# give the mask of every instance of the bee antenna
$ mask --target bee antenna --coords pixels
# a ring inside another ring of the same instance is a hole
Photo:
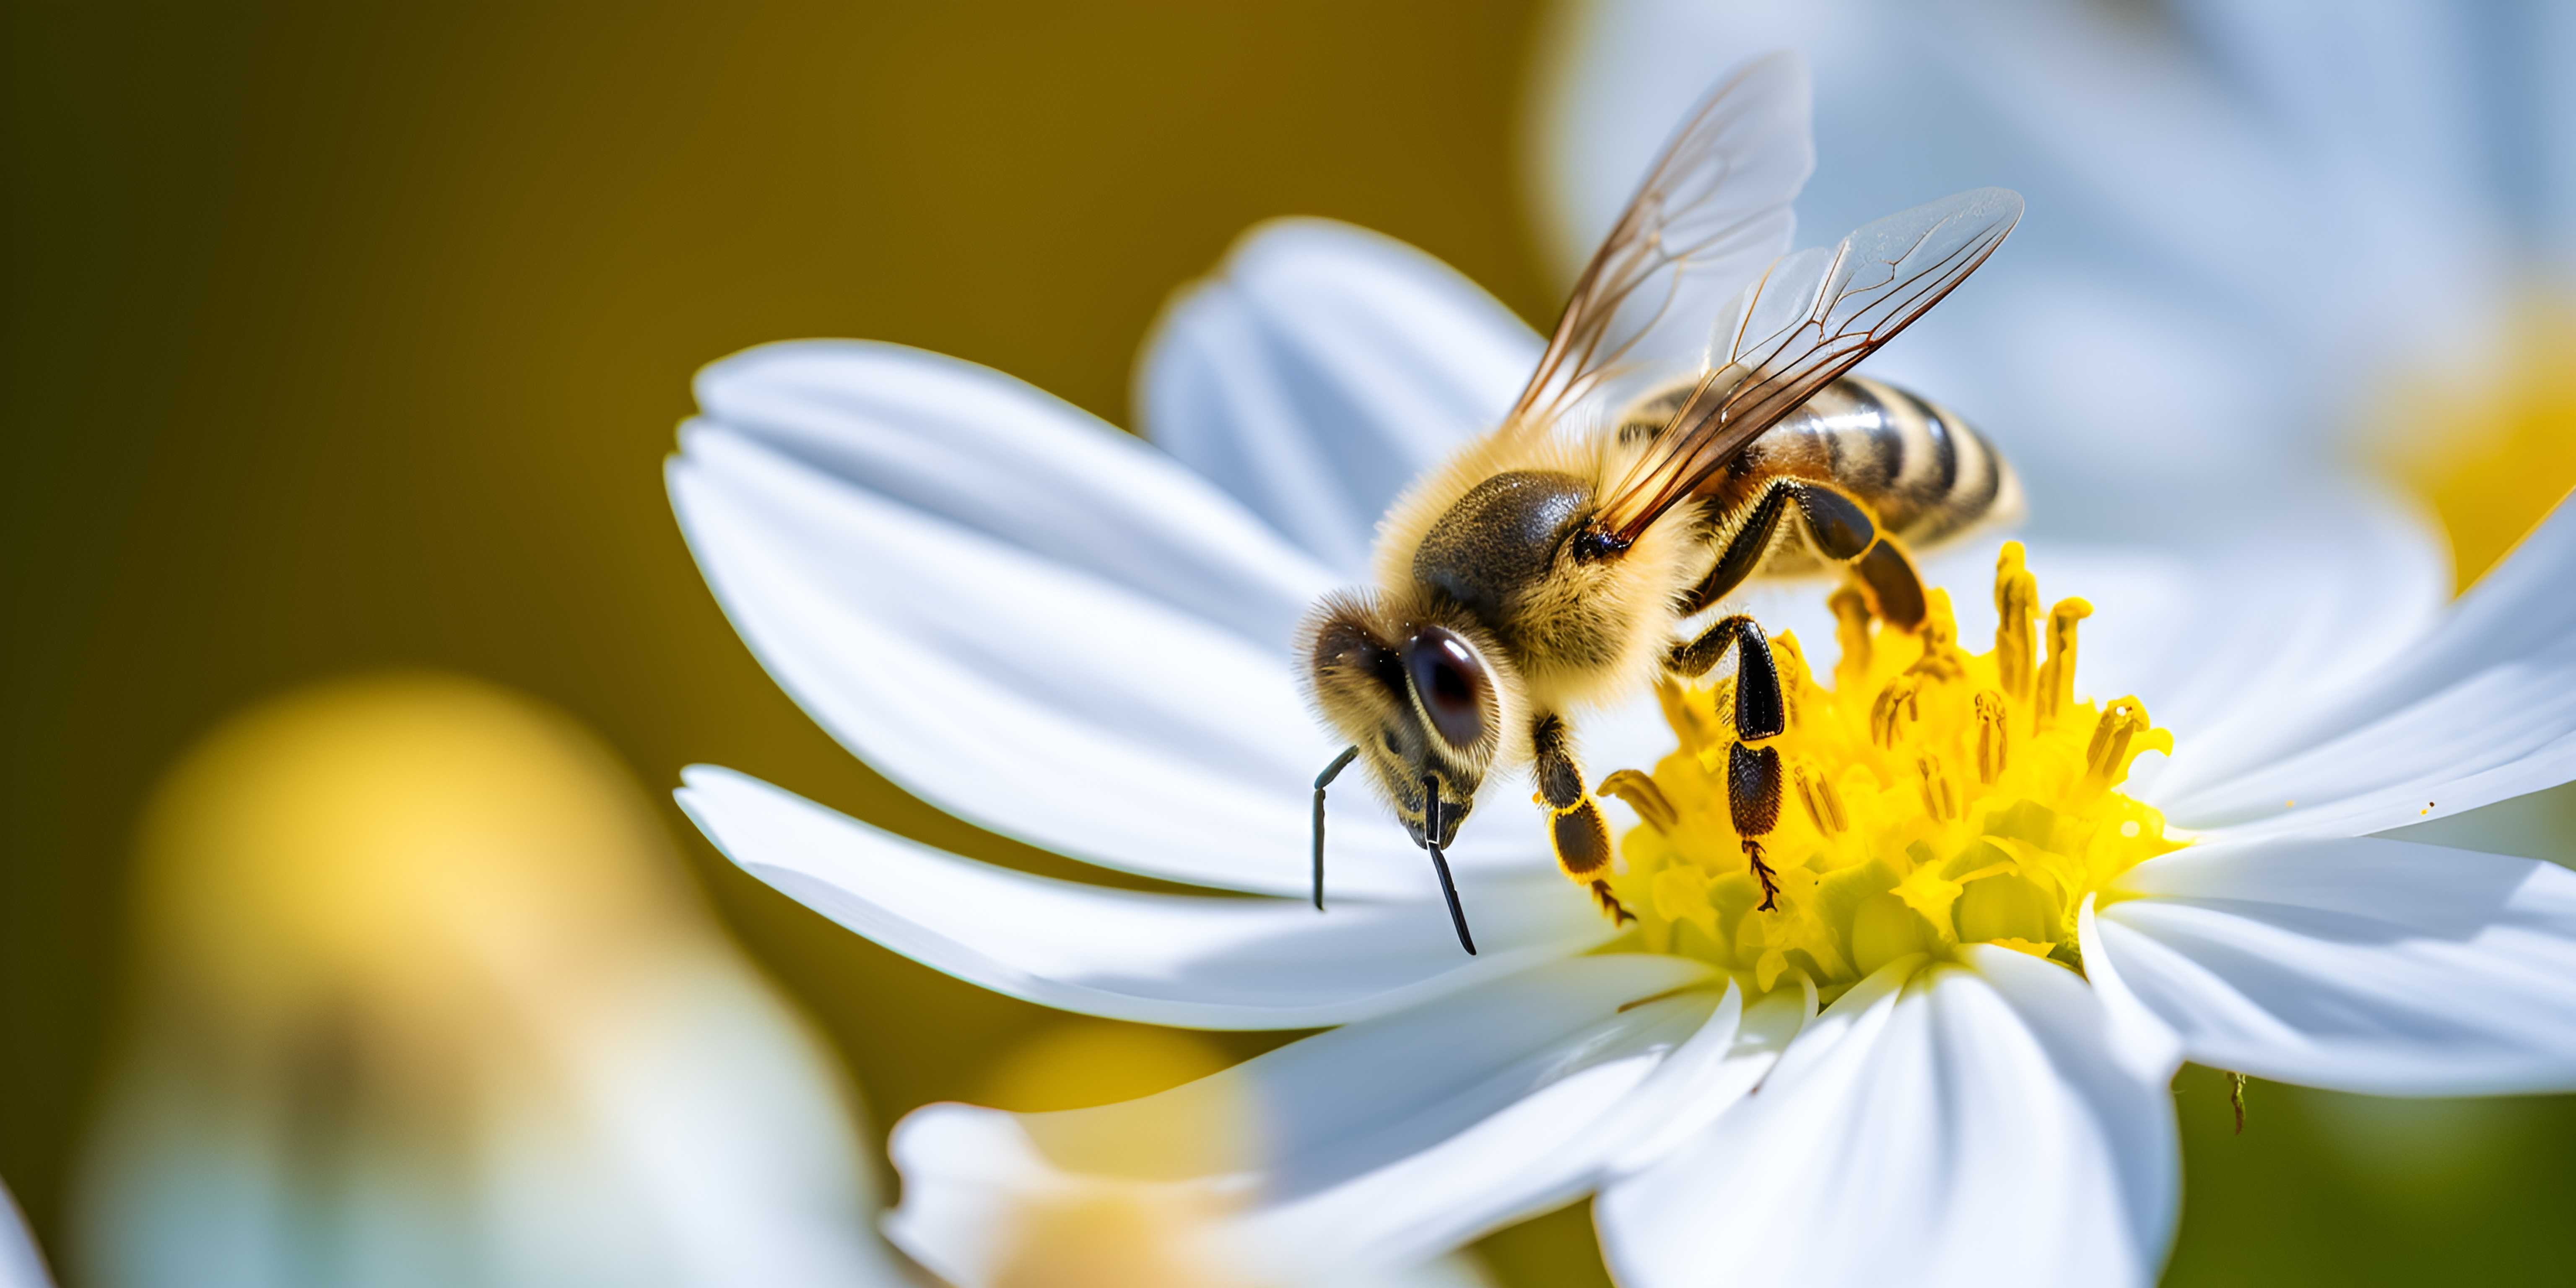
[[[1324,911],[1325,800],[1327,787],[1357,756],[1357,746],[1351,746],[1340,752],[1315,779],[1313,793],[1312,838],[1313,903],[1317,911]]]
[[[1462,947],[1471,957],[1477,953],[1467,925],[1451,872],[1441,847],[1441,805],[1436,778],[1426,775],[1425,829],[1426,845],[1434,866],[1451,916]]]

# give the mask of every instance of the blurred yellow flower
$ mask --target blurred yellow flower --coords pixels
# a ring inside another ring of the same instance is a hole
[[[849,1106],[814,1041],[719,936],[692,895],[647,801],[603,747],[565,718],[503,691],[459,678],[410,674],[321,685],[252,709],[209,736],[174,769],[148,808],[140,842],[137,1021],[83,1180],[80,1239],[91,1281],[137,1288],[236,1284],[901,1283],[869,1226],[874,1206]]]

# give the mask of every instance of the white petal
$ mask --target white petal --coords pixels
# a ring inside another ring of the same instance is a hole
[[[2088,981],[2105,1012],[2105,1044],[2115,1057],[2146,1076],[2169,1075],[2188,1058],[2179,1035],[2136,995],[2119,971],[2119,958],[2101,946],[2096,895],[2087,893],[2078,909],[2078,941]]]
[[[1654,1072],[1611,1129],[1612,1135],[1634,1138],[1610,1165],[1618,1174],[1643,1170],[1701,1133],[1763,1081],[1790,1044],[1816,1015],[1817,994],[1812,984],[1801,975],[1798,988],[1779,987],[1747,1008],[1733,987],[1707,1025]]]
[[[2176,729],[2179,761],[2232,742],[2299,702],[2336,691],[2422,637],[2436,622],[2452,591],[2446,551],[2429,517],[2375,485],[2328,473],[2294,492],[2284,490],[2261,517],[2238,516],[2222,524],[2220,538],[2197,534],[2175,541],[2175,555],[2191,560],[2187,604],[2160,627],[2163,643],[2151,663],[2134,668],[2127,687],[2106,690],[2086,680],[2090,661],[2079,654],[2078,689],[2103,698],[2133,691],[2147,702],[2158,723]],[[2104,627],[2134,611],[2106,594],[2094,601]],[[2069,582],[2072,593],[2091,595],[2090,587]]]
[[[1758,1092],[1661,1165],[1605,1188],[1597,1208],[1605,1252],[1620,1280],[1636,1288],[1680,1288],[1684,1285],[1832,1285],[2044,1283],[2143,1284],[2152,1280],[2168,1240],[2176,1207],[2176,1152],[2166,1074],[2147,1076],[2110,1054],[2103,1011],[2079,978],[2059,966],[1989,947],[1969,950],[1972,966],[1891,967],[1851,990],[1794,1042]]]
[[[1016,1115],[962,1106],[932,1106],[900,1124],[890,1149],[904,1177],[904,1204],[887,1223],[891,1238],[925,1265],[966,1288],[988,1282],[1015,1207],[1065,1186],[1110,1176],[1180,1187],[1227,1206],[1222,1240],[1280,1279],[1328,1278],[1374,1265],[1407,1264],[1579,1192],[1610,1143],[1587,1132],[1708,1017],[1714,996],[1704,991],[1644,1002],[1706,978],[1705,968],[1670,956],[1619,955],[1574,959],[1403,1012],[1303,1040],[1210,1078],[1137,1102],[1054,1114]],[[1215,1161],[1196,1151],[1167,1152],[1174,1136],[1239,1122],[1252,1156]]]
[[[1426,862],[1417,901],[1342,902],[1320,915],[1302,901],[1140,893],[1046,879],[965,860],[875,829],[732,771],[700,766],[687,770],[679,802],[713,841],[746,870],[853,931],[927,965],[998,992],[1057,1008],[1134,1021],[1219,1029],[1317,1028],[1396,1010],[1601,943],[1611,930],[1562,880],[1465,884],[1461,895],[1482,955],[1462,954]]]
[[[777,680],[849,749],[905,788],[970,821],[1052,850],[1135,873],[1227,888],[1289,894],[1307,884],[1311,777],[1334,752],[1300,697],[1280,638],[1255,641],[1223,620],[1269,599],[1268,615],[1292,615],[1325,586],[1322,573],[1283,553],[1272,570],[1307,568],[1302,594],[1264,592],[1247,564],[1239,599],[1202,616],[1173,585],[1130,576],[1113,557],[1135,533],[1111,541],[1112,553],[1068,563],[1083,547],[1031,548],[1020,533],[982,531],[896,497],[947,505],[907,469],[903,434],[855,419],[847,440],[892,454],[859,473],[839,473],[810,441],[727,427],[694,427],[669,472],[673,500],[697,557],[735,624]],[[1129,522],[1121,508],[1162,505],[1157,477],[1184,493],[1206,485],[1105,427],[1083,428],[1015,387],[992,393],[997,377],[932,368],[959,402],[1029,403],[1055,419],[1032,421],[1027,437],[1055,445],[1113,438],[1059,454],[1145,462],[1132,489],[1092,499],[1112,527]],[[1335,798],[1334,886],[1349,894],[1409,891],[1420,859],[1364,787]],[[1493,820],[1468,829],[1453,856],[1462,871],[1537,870],[1549,863],[1532,808],[1498,789]],[[798,360],[846,379],[832,353]],[[866,369],[884,365],[881,347],[860,346]],[[1105,470],[1078,460],[1067,476]],[[1201,510],[1231,505],[1210,495]]]
[[[799,341],[761,346],[704,368],[694,384],[704,424],[727,427],[837,481],[1147,594],[1281,649],[1324,573],[1231,499],[1156,449],[1020,381],[971,363],[896,345],[849,341]]]
[[[2576,594],[2576,512],[2562,506],[2496,569],[2469,590],[2437,628],[2362,675],[2306,691],[2303,701],[2217,748],[2191,750],[2156,787],[2154,799],[2176,823],[2240,839],[2281,834],[2357,835],[2462,811],[2576,778]]]
[[[1147,343],[1138,371],[1138,420],[1154,442],[1220,485],[1345,578],[1363,576],[1376,523],[1400,490],[1471,437],[1497,425],[1537,361],[1541,339],[1475,284],[1429,255],[1382,235],[1319,218],[1264,223],[1239,240],[1215,275],[1186,288],[1171,302]]]
[[[47,1273],[42,1256],[11,1196],[4,1188],[0,1188],[0,1288],[51,1288],[52,1281]]]
[[[2576,874],[2543,862],[2364,837],[2201,846],[2147,862],[2120,879],[2119,895],[2096,915],[2100,948],[2127,989],[2181,1035],[2191,1060],[2277,1080],[2377,1094],[2447,1095],[2576,1089]]]

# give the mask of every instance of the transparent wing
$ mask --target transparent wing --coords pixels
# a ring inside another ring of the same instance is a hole
[[[1704,353],[1705,324],[1725,299],[1788,248],[1795,228],[1791,205],[1813,168],[1810,83],[1804,59],[1791,50],[1754,58],[1717,85],[1679,128],[1577,283],[1546,350],[1505,424],[1543,430],[1611,378],[1677,366],[1695,370]]]
[[[1745,288],[1721,318],[1707,354],[1707,369],[1692,396],[1664,427],[1650,449],[1608,493],[1599,523],[1617,545],[1632,541],[1671,506],[1692,495],[1754,436],[1783,418],[1938,302],[1986,260],[2020,219],[2024,201],[2010,190],[1988,188],[1965,192],[1867,224],[1831,248],[1816,248],[1783,258]]]

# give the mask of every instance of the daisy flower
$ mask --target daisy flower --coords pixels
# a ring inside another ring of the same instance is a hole
[[[139,1008],[73,1196],[85,1281],[115,1288],[217,1288],[298,1283],[543,1285],[598,1283],[678,1288],[755,1283],[895,1286],[909,1282],[872,1231],[873,1180],[839,1076],[805,1026],[722,938],[690,894],[650,802],[587,732],[521,698],[462,679],[425,675],[335,682],[264,704],[220,728],[177,765],[146,812],[138,886]]]
[[[2576,484],[2576,383],[2564,358],[2576,336],[2576,102],[2561,71],[2576,58],[2576,13],[2550,0],[2375,4],[1975,0],[1929,7],[1890,0],[1585,0],[1558,5],[1543,42],[1530,120],[1532,201],[1557,264],[1570,280],[1671,120],[1717,72],[1759,50],[1792,44],[1816,60],[1818,146],[1832,159],[1801,197],[1801,213],[1828,227],[1890,207],[1892,197],[1997,181],[2025,192],[2034,214],[1970,291],[1880,357],[1875,369],[1967,409],[2006,446],[2031,483],[2041,528],[2152,535],[2185,503],[2221,516],[2325,466],[2390,465],[2440,508],[2466,585]]]
[[[1451,855],[1482,954],[1461,956],[1433,876],[1392,816],[1336,797],[1331,912],[1307,904],[1310,779],[1335,752],[1301,702],[1288,642],[1315,597],[1365,578],[1369,526],[1401,487],[1500,418],[1536,360],[1539,339],[1480,290],[1417,250],[1340,224],[1267,224],[1171,306],[1139,363],[1140,440],[989,369],[895,345],[810,341],[761,347],[706,368],[667,479],[684,532],[720,603],[774,678],[853,753],[915,794],[989,830],[1117,871],[1203,890],[1138,891],[1041,878],[937,851],[724,768],[688,769],[681,802],[734,862],[840,924],[942,971],[1025,1000],[1104,1017],[1216,1029],[1328,1029],[1162,1096],[1029,1116],[943,1104],[906,1118],[891,1146],[906,1187],[888,1233],[919,1262],[965,1288],[1007,1280],[994,1222],[1100,1192],[1190,1215],[1207,1260],[1257,1284],[1412,1262],[1591,1192],[1605,1256],[1624,1283],[2147,1282],[2161,1262],[2179,1197],[2169,1075],[2186,1058],[2276,1079],[2387,1092],[2528,1091],[2576,1084],[2576,875],[2545,864],[2370,836],[2576,778],[2576,518],[2559,516],[2456,604],[2438,550],[2406,510],[2331,479],[2232,525],[2177,511],[2158,546],[1989,548],[1925,568],[1951,594],[1921,638],[1877,634],[1805,591],[1754,600],[1786,637],[1799,801],[1780,825],[1781,908],[1758,913],[1706,768],[1732,738],[1713,690],[1672,690],[1585,724],[1586,758],[1636,810],[1618,880],[1639,924],[1616,926],[1554,871],[1539,810],[1494,790]]]

